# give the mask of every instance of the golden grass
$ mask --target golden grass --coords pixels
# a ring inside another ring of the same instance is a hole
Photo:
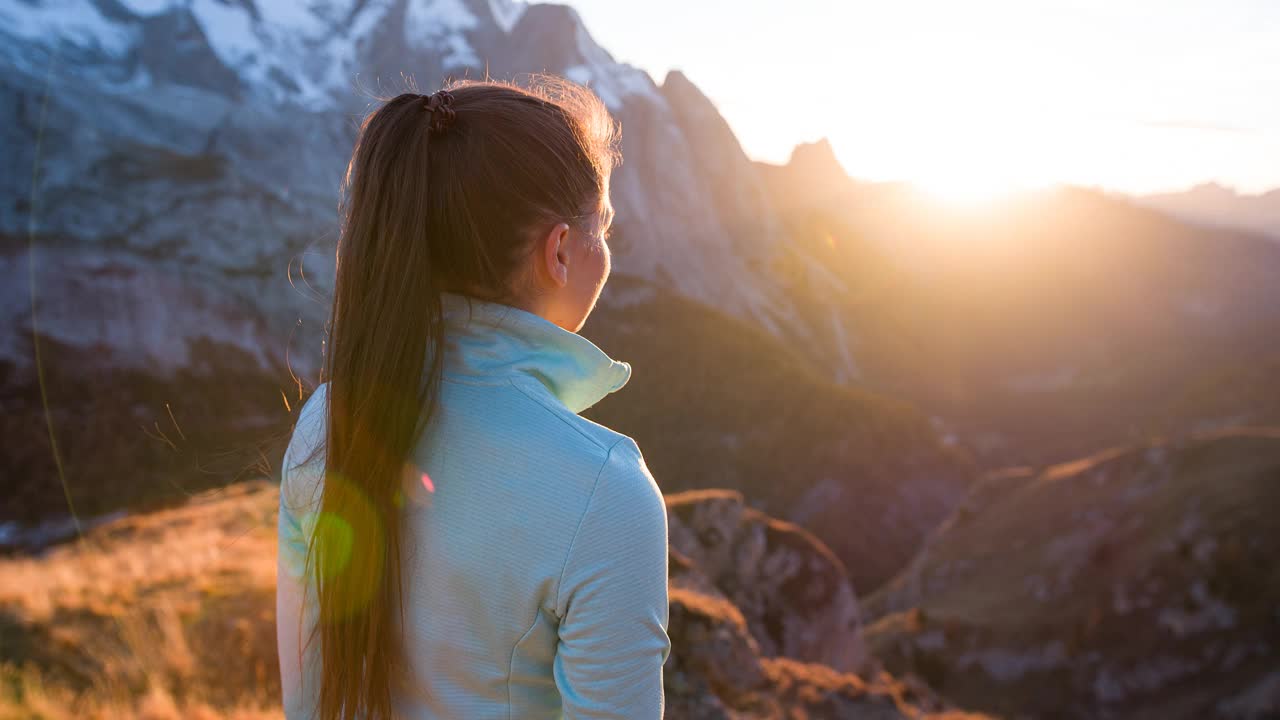
[[[78,693],[63,688],[47,687],[37,671],[0,668],[0,681],[6,690],[0,696],[0,718],[7,720],[77,720],[84,718],[154,720],[275,720],[284,716],[280,710],[249,705],[231,708],[220,708],[198,701],[177,701],[169,691],[154,685],[135,698],[119,698],[100,692]]]
[[[246,720],[281,717],[275,648],[274,613],[276,492],[269,483],[259,482],[204,494],[185,506],[114,523],[78,542],[39,556],[0,560],[0,719],[125,718],[234,718]]]

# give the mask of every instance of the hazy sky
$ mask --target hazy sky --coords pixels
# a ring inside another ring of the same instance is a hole
[[[800,0],[567,0],[581,13],[594,36],[618,59],[646,69],[659,82],[672,67],[683,70],[717,104],[752,157],[782,162],[796,143],[828,136],[849,173],[867,179],[912,179],[944,191],[977,193],[1061,181],[1141,192],[1177,189],[1212,179],[1252,193],[1280,185],[1280,0],[885,0],[881,2]]]

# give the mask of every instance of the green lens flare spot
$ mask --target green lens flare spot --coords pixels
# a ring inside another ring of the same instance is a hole
[[[324,551],[321,561],[321,576],[326,579],[334,577],[346,570],[350,562],[355,535],[351,524],[341,516],[328,512],[320,512],[315,520],[315,531],[318,535],[317,539]]]

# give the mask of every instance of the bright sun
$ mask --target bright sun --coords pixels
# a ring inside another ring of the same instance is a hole
[[[949,205],[967,206],[984,204],[999,200],[1025,189],[1024,184],[995,177],[984,177],[980,174],[948,173],[939,174],[912,181],[913,185],[938,202]]]
[[[958,115],[945,121],[918,128],[921,151],[903,159],[905,178],[933,199],[947,205],[966,207],[990,204],[1040,185],[1034,142],[1029,124],[1020,125],[997,122],[1000,114],[991,115],[981,112],[968,115]]]
[[[904,169],[905,179],[937,202],[952,206],[967,207],[985,205],[1046,186],[1051,182],[1039,172],[1036,158],[1024,150],[1030,142],[1017,137],[1017,129],[997,128],[978,120],[966,124],[958,122],[920,133],[929,139],[928,150],[907,159],[910,166]]]
[[[833,93],[825,98],[830,116],[840,118],[840,131],[833,138],[851,175],[874,181],[906,181],[941,205],[959,208],[981,207],[1070,180],[1085,166],[1092,175],[1107,169],[1095,159],[1109,143],[1099,137],[1089,116],[1067,112],[1054,103],[1028,103],[1028,95],[1037,97],[1046,82],[1045,69],[1057,70],[1058,64],[1011,63],[999,43],[975,44],[961,35],[942,34],[912,49],[888,45],[880,50],[893,59],[876,72],[856,76],[865,93]],[[882,98],[882,105],[868,106],[866,94]],[[967,11],[956,11],[961,20]]]

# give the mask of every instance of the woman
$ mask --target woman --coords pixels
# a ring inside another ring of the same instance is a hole
[[[635,441],[577,414],[626,384],[632,370],[578,334],[609,275],[610,173],[618,160],[617,127],[596,95],[567,81],[539,76],[530,90],[495,82],[462,81],[428,96],[406,92],[388,101],[364,120],[346,177],[336,279],[323,381],[300,412],[283,464],[279,532],[278,639],[285,708],[288,718],[660,718],[664,707],[662,667],[669,654],[666,509]]]

